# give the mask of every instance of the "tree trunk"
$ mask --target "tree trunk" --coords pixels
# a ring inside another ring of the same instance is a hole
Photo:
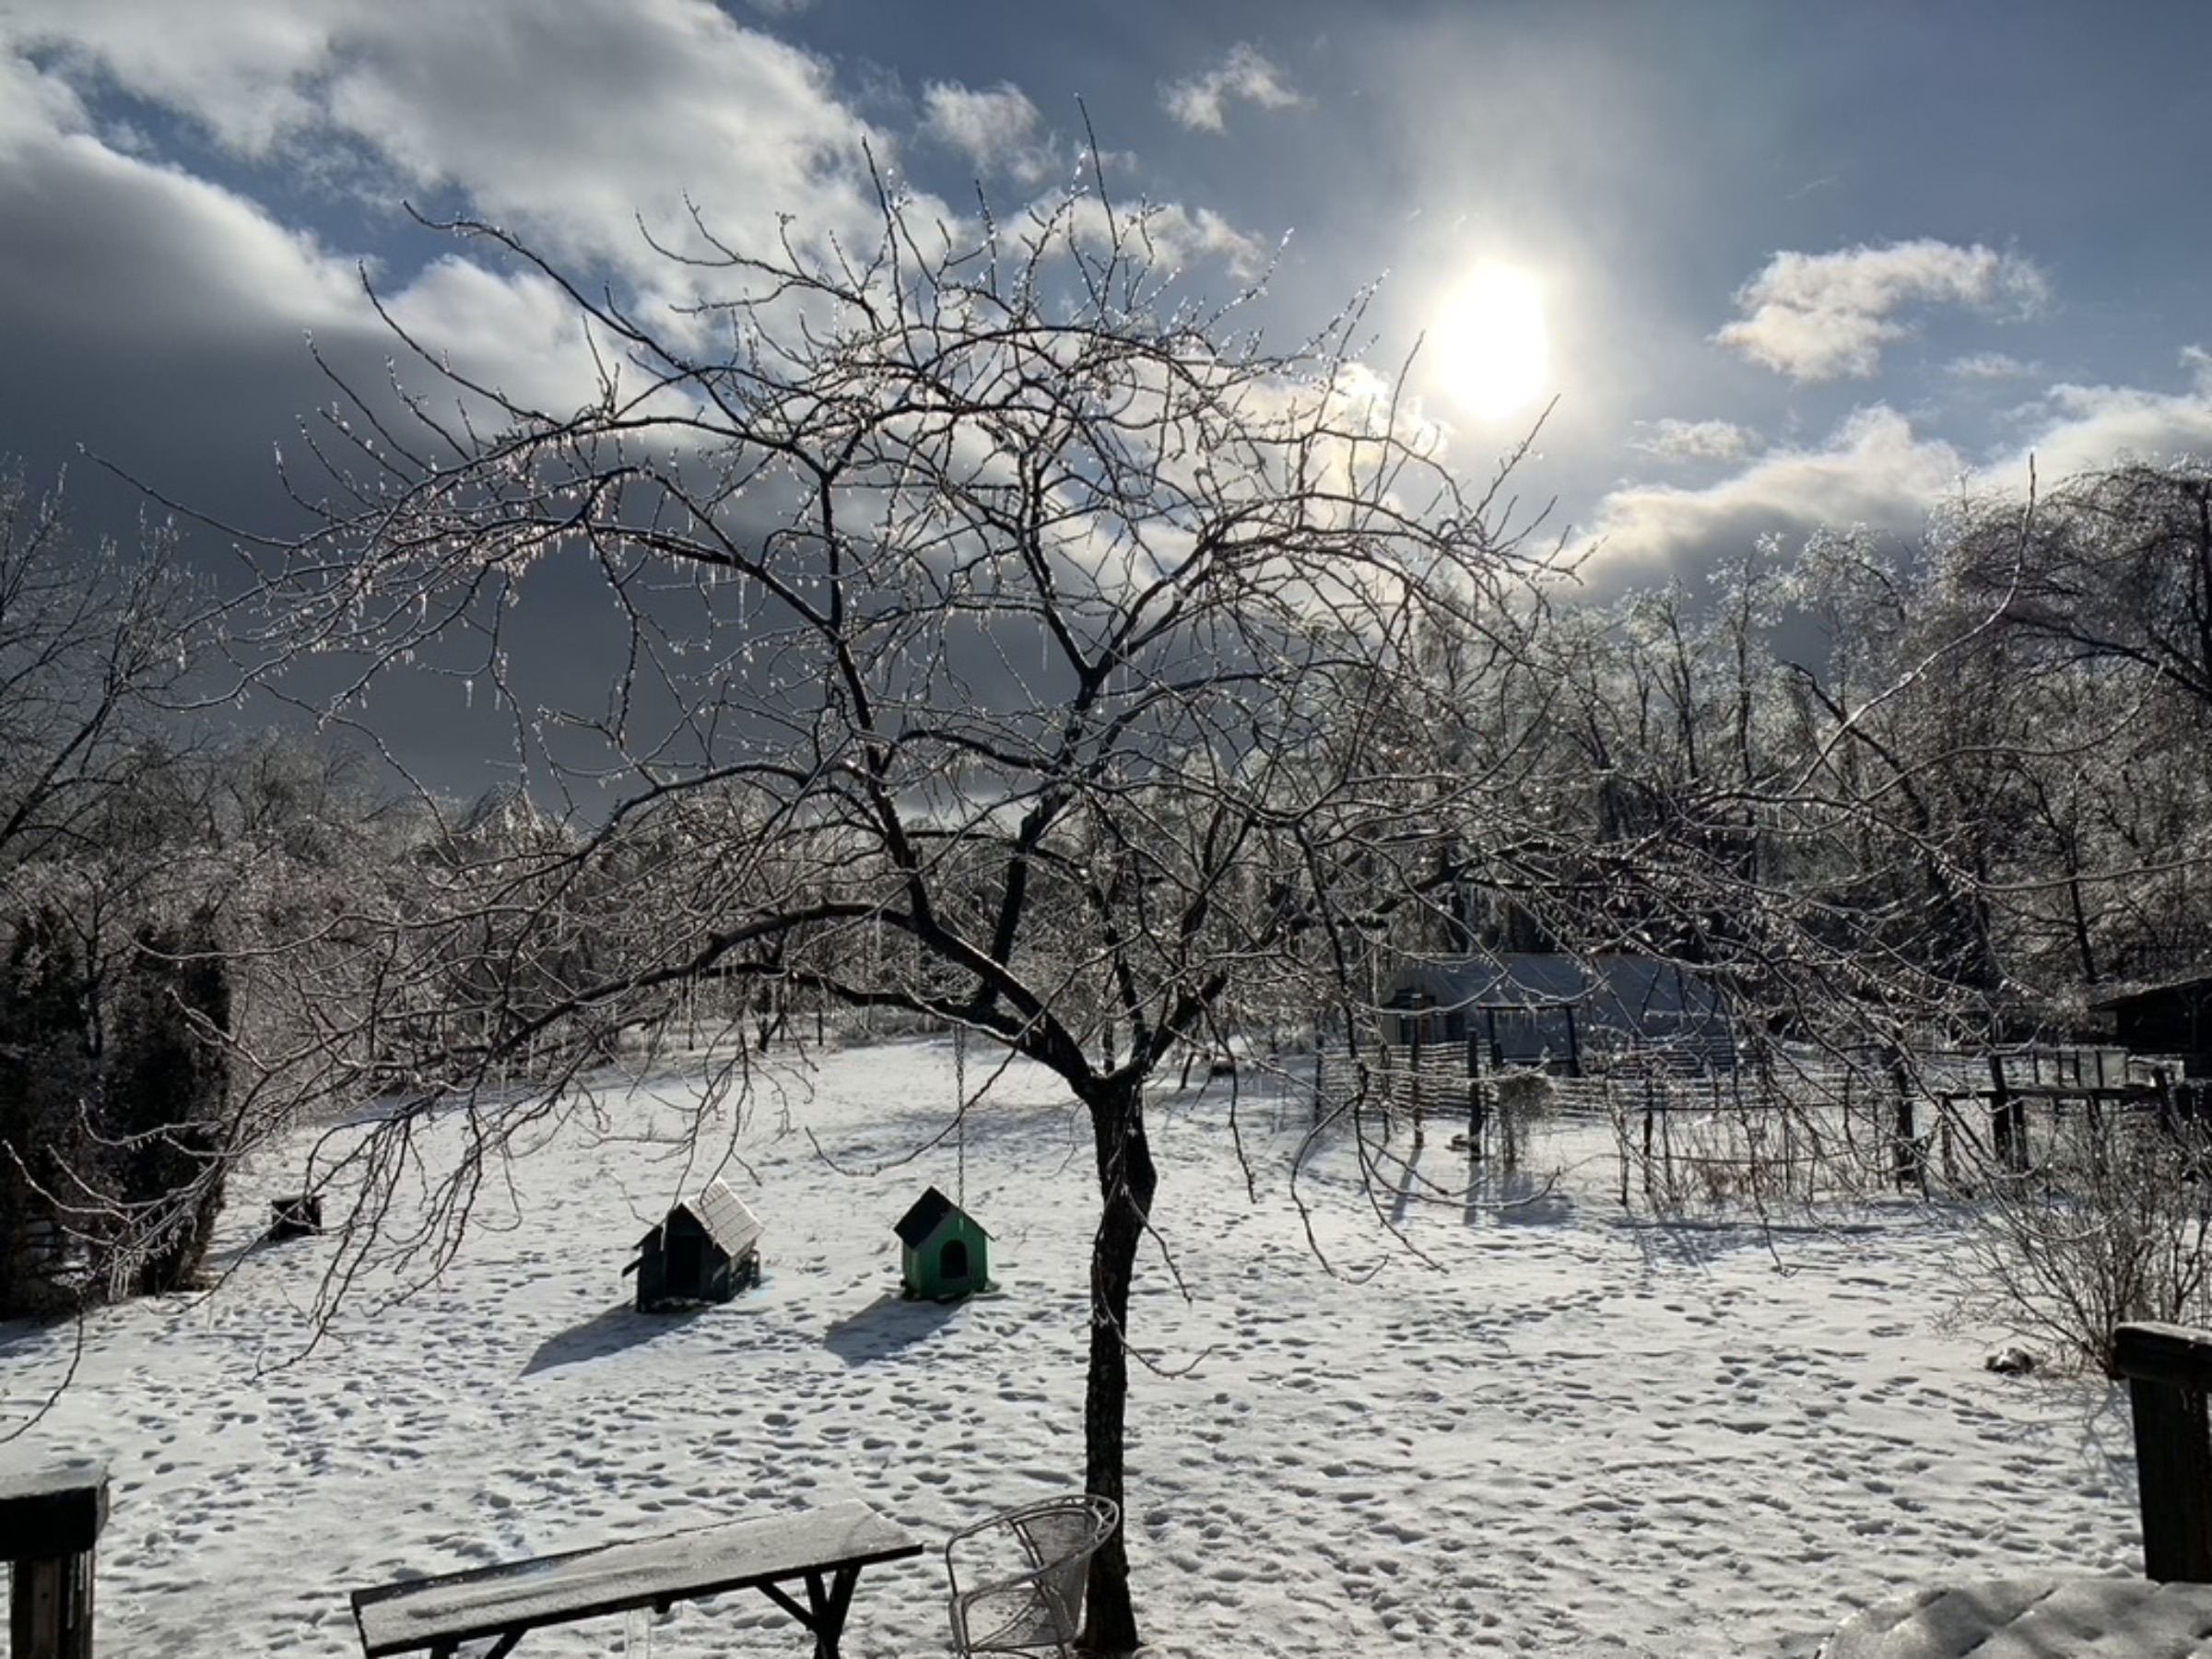
[[[1123,1506],[1123,1523],[1091,1559],[1088,1579],[1086,1625],[1080,1646],[1098,1653],[1131,1653],[1139,1642],[1129,1582],[1124,1488],[1125,1418],[1129,1379],[1126,1332],[1134,1266],[1148,1218],[1158,1179],[1144,1124],[1141,1083],[1134,1079],[1112,1086],[1089,1100],[1102,1204],[1092,1253],[1090,1332],[1085,1415],[1087,1490]]]

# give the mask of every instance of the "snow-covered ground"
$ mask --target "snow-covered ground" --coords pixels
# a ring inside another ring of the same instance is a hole
[[[1662,1225],[1621,1212],[1605,1146],[1539,1136],[1536,1160],[1571,1163],[1553,1186],[1495,1175],[1467,1201],[1359,1189],[1347,1146],[1324,1147],[1303,1182],[1312,1238],[1287,1181],[1307,1122],[1298,1102],[1244,1097],[1240,1160],[1222,1084],[1153,1101],[1159,1243],[1140,1265],[1129,1457],[1131,1547],[1141,1619],[1159,1655],[1806,1653],[1849,1610],[1943,1572],[2135,1571],[2140,1560],[2125,1399],[2099,1381],[1999,1377],[1981,1365],[1994,1332],[1950,1318],[1961,1274],[1955,1223],[1902,1206],[1762,1225]],[[241,1248],[301,1166],[269,1155],[235,1187],[221,1290],[104,1310],[80,1333],[0,1325],[0,1429],[18,1429],[75,1363],[68,1387],[0,1463],[91,1456],[110,1465],[114,1505],[97,1563],[103,1655],[358,1653],[347,1597],[354,1587],[859,1496],[930,1541],[989,1512],[1079,1484],[1087,1252],[1095,1205],[1088,1125],[1045,1077],[1008,1072],[965,1133],[890,1167],[941,1128],[956,1097],[949,1044],[907,1041],[823,1054],[805,1085],[756,1103],[727,1162],[681,1159],[657,1139],[692,1098],[680,1082],[609,1099],[534,1146],[486,1195],[467,1248],[430,1289],[379,1308],[374,1279],[303,1358],[331,1238]],[[647,1225],[719,1171],[766,1222],[767,1283],[731,1305],[671,1316],[633,1313],[620,1269]],[[968,1206],[994,1233],[996,1293],[945,1309],[900,1302],[893,1222],[926,1184],[963,1184]],[[947,1652],[941,1566],[934,1553],[863,1574],[845,1642],[853,1656]],[[747,1593],[672,1609],[650,1631],[655,1653],[806,1653],[806,1636],[765,1598]],[[534,1632],[520,1651],[539,1656],[623,1652],[620,1618]],[[1432,1132],[1418,1173],[1464,1186],[1465,1159]],[[433,1164],[462,1126],[448,1120],[420,1143]]]

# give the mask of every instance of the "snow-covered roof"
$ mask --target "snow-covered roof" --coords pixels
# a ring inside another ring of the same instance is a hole
[[[734,1260],[755,1249],[765,1227],[722,1178],[715,1178],[695,1197],[676,1206],[670,1214],[688,1213],[700,1225],[710,1240]],[[661,1230],[655,1227],[640,1241],[639,1249],[644,1249]]]
[[[722,1178],[715,1178],[688,1206],[716,1244],[734,1257],[741,1256],[756,1245],[764,1230],[763,1225]]]

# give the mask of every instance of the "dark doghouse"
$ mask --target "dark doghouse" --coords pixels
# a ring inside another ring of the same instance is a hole
[[[622,1272],[637,1274],[636,1308],[650,1311],[688,1303],[729,1301],[742,1290],[760,1282],[759,1244],[764,1227],[724,1182],[716,1178],[694,1199],[680,1203],[638,1241],[636,1257]]]

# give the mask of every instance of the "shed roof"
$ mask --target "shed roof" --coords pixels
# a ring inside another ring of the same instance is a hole
[[[895,1225],[894,1230],[900,1241],[910,1248],[919,1248],[938,1228],[948,1216],[958,1216],[989,1237],[988,1230],[932,1184]]]
[[[2127,1008],[2206,999],[2212,996],[2212,974],[2198,974],[2184,979],[2145,986],[2091,1002],[2088,1006],[2096,1009],[2117,1011]]]
[[[763,1225],[722,1178],[715,1178],[688,1206],[715,1242],[735,1257],[755,1246],[764,1230]]]
[[[1529,954],[1409,961],[1394,976],[1396,991],[1420,991],[1438,1007],[1527,1011],[1573,1006],[1601,1023],[1624,1030],[1648,1032],[1721,1023],[1725,1017],[1711,988],[1688,971],[1661,959],[1618,954],[1579,958],[1564,954]]]
[[[715,1178],[695,1197],[672,1206],[669,1217],[687,1212],[697,1221],[709,1239],[734,1260],[754,1248],[764,1232],[764,1226],[722,1178]],[[661,1230],[657,1226],[643,1236],[638,1248],[643,1249]]]

